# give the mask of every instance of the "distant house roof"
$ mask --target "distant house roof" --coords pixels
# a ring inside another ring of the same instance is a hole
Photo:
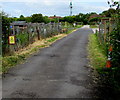
[[[24,25],[22,26],[26,25],[26,21],[14,21],[14,22],[10,24],[17,26]]]
[[[63,18],[59,16],[51,16],[48,18],[52,19],[59,18]]]
[[[105,21],[109,21],[110,18],[108,17],[104,17],[106,18],[102,18],[101,21],[104,25]]]
[[[91,15],[89,19],[91,19],[97,17],[106,17],[101,15],[96,14],[92,14],[94,15]]]

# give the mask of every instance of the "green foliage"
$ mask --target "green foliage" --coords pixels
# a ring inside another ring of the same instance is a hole
[[[89,53],[90,62],[93,67],[94,68],[99,69],[104,68],[106,63],[107,57],[105,53],[104,54],[105,50],[102,46],[101,44],[100,46],[97,36],[95,34],[91,34],[89,37],[89,43],[88,47]]]
[[[104,86],[111,87],[108,89],[111,89],[113,94],[111,95],[118,94],[119,96],[120,90],[120,12],[119,8],[120,6],[118,2],[114,2],[114,0],[111,5],[109,1],[108,4],[110,4],[110,8],[111,7],[115,6],[116,8],[115,12],[114,13],[112,12],[109,17],[111,16],[114,21],[114,25],[115,25],[112,31],[108,37],[109,38],[110,38],[109,44],[108,42],[107,44],[109,45],[108,48],[111,44],[113,49],[114,50],[110,53],[110,57],[113,59],[111,59],[112,63],[112,67],[110,68],[104,68],[97,70],[100,76],[101,80],[103,84],[107,84]]]
[[[42,23],[56,22],[54,23],[61,22],[76,23],[77,22],[78,23],[85,24],[89,24],[89,19],[88,21],[89,17],[93,14],[97,14],[93,12],[92,13],[88,13],[86,14],[80,13],[77,15],[70,16],[66,16],[62,18],[57,19],[59,18],[57,18],[51,19],[50,20],[48,16],[44,16],[41,14],[34,14],[29,17],[30,16],[26,17],[25,17],[22,15],[21,14],[19,18],[13,17],[9,17],[7,16],[8,19],[11,24],[13,21],[23,21],[35,23],[41,23],[44,22]],[[98,19],[91,19],[96,21],[97,20],[98,22]]]
[[[73,16],[66,16],[68,17],[64,17],[64,21],[68,22],[69,23],[73,23],[74,21]]]
[[[111,55],[112,61],[113,68],[114,67],[120,67],[120,9],[119,11],[120,6],[118,2],[112,2],[112,5],[110,5],[111,7],[114,6],[116,7],[116,14],[113,14],[115,15],[111,18],[115,20],[115,26],[111,33],[110,32],[110,36],[109,36],[111,40],[110,41],[110,45],[114,46],[113,47],[113,50]]]
[[[8,33],[8,30],[10,29],[8,29],[10,25],[10,21],[8,17],[6,16],[2,16],[2,30],[4,33],[2,34]]]
[[[2,58],[2,72],[5,73],[9,70],[7,69],[9,69],[13,66],[19,63],[24,60],[25,60],[27,53],[26,55],[24,54],[20,55],[18,55],[10,56]]]
[[[99,22],[100,20],[100,18],[99,17],[95,17],[95,18],[90,19],[89,22]]]
[[[112,17],[112,15],[116,13],[116,10],[112,8],[110,8],[110,9],[102,12],[102,15],[105,15],[107,17]]]
[[[53,18],[55,19],[49,19],[49,22],[54,22],[56,23],[60,20],[57,18]]]
[[[58,37],[54,37],[51,39],[47,40],[47,42],[52,42],[58,39]]]
[[[31,22],[31,17],[25,17],[25,21],[27,22]]]
[[[16,37],[17,38],[20,45],[26,45],[27,45],[29,41],[28,40],[29,37],[27,36],[29,36],[28,33],[20,33],[22,34],[17,34]],[[25,43],[26,43],[27,44],[25,44]]]
[[[44,16],[43,19],[44,17],[44,23],[46,23],[46,24],[50,22],[50,18],[49,20],[48,16]]]
[[[25,21],[26,18],[22,15],[19,16],[21,17],[17,20],[21,21]]]
[[[44,22],[44,19],[42,14],[33,14],[31,17],[32,24],[33,23],[40,23]]]
[[[120,61],[119,63],[120,59],[120,27],[119,22],[120,24],[120,20],[118,17],[117,23],[115,24],[117,24],[115,28],[114,28],[109,37],[111,38],[110,43],[113,47],[113,51],[111,55],[114,68],[115,67],[120,67]],[[118,16],[120,17],[119,14]]]
[[[90,25],[90,28],[98,28],[98,26],[96,25]]]
[[[75,28],[80,28],[84,25],[76,25]]]
[[[72,23],[76,23],[74,22],[80,23],[86,25],[84,24],[89,24],[89,19],[88,21],[89,17],[93,14],[97,14],[95,13],[92,12],[92,13],[83,14],[81,13],[77,15],[71,16],[67,16],[60,19],[60,22],[65,22]]]
[[[10,21],[7,15],[3,12],[2,13],[2,42],[3,40],[2,45],[2,50],[4,55],[4,51],[8,51],[8,44],[7,46],[8,42],[8,38],[10,30],[9,28],[10,26]]]

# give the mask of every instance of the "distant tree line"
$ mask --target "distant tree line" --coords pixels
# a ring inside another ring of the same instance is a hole
[[[80,13],[77,15],[70,16],[66,16],[61,18],[57,18],[51,19],[47,16],[43,16],[42,14],[34,14],[30,16],[26,17],[25,17],[22,15],[21,14],[19,18],[15,17],[8,17],[8,15],[6,13],[2,12],[2,20],[3,26],[4,28],[2,29],[6,29],[5,25],[6,26],[7,26],[14,21],[23,21],[35,23],[42,23],[57,22],[64,22],[73,23],[77,22],[78,23],[86,25],[84,24],[90,24],[92,22],[96,22],[100,20],[100,19],[99,17],[95,17],[91,19],[90,18],[91,15],[95,14],[107,17],[109,17],[113,16],[116,12],[116,10],[112,8],[111,8],[107,10],[102,12],[103,13],[98,14],[94,12],[85,14],[81,13]]]

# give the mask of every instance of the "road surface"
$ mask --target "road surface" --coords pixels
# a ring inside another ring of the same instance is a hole
[[[88,26],[79,29],[66,37],[54,43],[49,47],[41,49],[40,52],[35,54],[26,61],[26,63],[16,66],[18,67],[13,68],[7,73],[3,79],[3,98],[92,98],[95,96],[94,92],[92,79],[91,74],[91,70],[88,66],[87,52],[88,36],[92,31]]]

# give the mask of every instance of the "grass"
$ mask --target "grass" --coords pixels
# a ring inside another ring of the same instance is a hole
[[[99,43],[98,40],[97,36],[95,34],[91,34],[89,37],[89,43],[88,47],[90,62],[91,66],[96,69],[100,69],[105,67],[107,58],[105,52],[104,54],[105,51]]]
[[[103,46],[99,44],[98,39],[96,35],[97,34],[91,34],[89,37],[89,43],[88,48],[90,63],[91,67],[95,69],[97,72],[99,76],[99,80],[98,80],[100,84],[101,84],[105,87],[107,88],[103,90],[106,91],[111,91],[112,89],[111,95],[110,93],[111,98],[115,96],[115,97],[119,96],[120,90],[120,68],[118,67],[114,68],[114,67],[109,68],[105,68],[107,57],[105,52],[106,50]]]
[[[82,27],[84,25],[77,25],[73,28],[75,29],[69,30],[65,33],[67,34],[71,33],[77,29]]]
[[[25,48],[20,50],[13,55],[11,56],[2,57],[2,71],[0,71],[0,73],[6,73],[10,70],[9,69],[17,65],[18,64],[24,63],[26,59],[27,58],[32,54],[38,51],[39,51],[40,48],[49,47],[49,45],[62,38],[68,35],[65,33],[64,34],[60,34],[49,38],[43,39],[39,41],[37,41],[34,43]],[[71,29],[68,33],[68,34],[74,31],[72,30]]]
[[[76,28],[80,28],[84,25],[76,25],[75,29]]]
[[[39,50],[41,48],[47,47],[48,46],[57,40],[63,37],[62,35],[60,36],[56,36],[42,40],[42,42],[43,43],[39,44],[41,42],[39,41],[38,40],[39,43],[36,43],[34,47],[34,43],[33,45],[29,47],[29,46],[24,49],[21,51],[17,52],[12,56],[7,56],[2,58],[2,73],[7,73],[9,69],[18,64],[23,63],[26,59],[28,57],[32,54]]]
[[[98,28],[98,26],[96,25],[90,25],[90,28]]]
[[[24,61],[28,54],[26,53],[27,54],[17,55],[5,57],[2,59],[2,72],[5,73],[9,70],[7,69],[9,69],[13,66],[17,64],[22,62],[23,61]]]
[[[46,41],[49,42],[53,42],[59,38],[60,37],[54,37],[48,40]]]

